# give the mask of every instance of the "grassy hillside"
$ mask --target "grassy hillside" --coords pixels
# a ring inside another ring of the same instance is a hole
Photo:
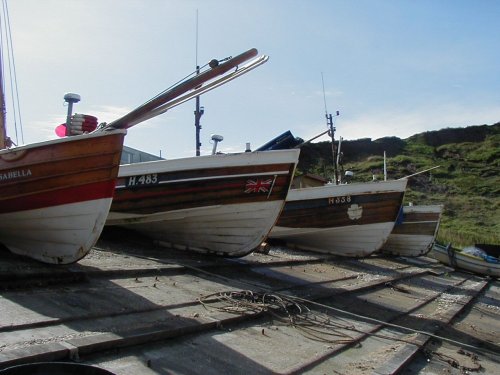
[[[344,169],[355,172],[354,181],[371,181],[374,175],[383,180],[383,153],[386,152],[387,171],[388,179],[395,179],[410,175],[437,166],[441,167],[409,178],[409,186],[405,195],[405,203],[422,204],[444,204],[445,208],[438,240],[444,242],[452,242],[454,246],[465,246],[477,243],[487,243],[500,244],[500,123],[493,125],[475,126],[422,133],[403,140],[393,137],[376,140],[365,139],[353,141],[344,141],[340,147],[343,153]],[[313,173],[332,178],[332,151],[330,142],[323,142],[303,146],[297,173]]]

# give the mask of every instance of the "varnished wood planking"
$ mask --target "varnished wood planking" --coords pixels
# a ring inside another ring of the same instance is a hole
[[[431,221],[438,221],[440,220],[441,212],[410,212],[408,213],[404,212],[404,214],[403,218],[404,222],[412,222]]]
[[[290,171],[290,168],[294,168],[289,164],[273,164],[269,165],[254,165],[218,168],[193,169],[170,172],[157,172],[159,183],[166,183],[184,180],[203,179],[213,179],[219,177],[223,177],[239,175],[260,175],[266,173],[271,175],[280,171]],[[124,177],[120,176],[117,181],[117,187],[125,186],[128,178],[133,175],[128,175]]]
[[[256,173],[256,168],[261,172],[264,168],[264,173],[287,170],[291,171],[294,166],[290,165],[259,166],[228,168],[220,168],[224,171],[215,171],[214,175],[221,177],[204,181],[203,177],[212,175],[204,170],[200,177],[199,171],[188,171],[182,174],[183,179],[190,179],[188,181],[155,185],[124,188],[116,189],[111,211],[120,212],[139,213],[143,214],[212,205],[277,200],[284,200],[288,191],[291,175],[277,175],[271,194],[267,192],[251,193],[245,193],[247,180],[266,179],[275,180],[273,175],[252,175],[234,177],[226,174],[231,173],[239,175],[250,173]],[[172,180],[172,174],[179,176],[178,172],[162,176],[161,180]]]
[[[115,162],[115,156],[111,155],[105,155],[94,162],[90,158],[84,158],[74,165],[69,165],[63,162],[53,163],[59,165],[51,165],[51,163],[47,163],[43,165],[29,166],[25,166],[31,170],[32,176],[21,178],[4,185],[0,183],[0,191],[2,195],[2,199],[12,198],[34,193],[38,191],[47,191],[60,189],[76,185],[104,181],[111,179],[117,174],[118,162]]]
[[[398,234],[421,235],[425,235],[434,236],[438,223],[437,221],[433,222],[424,222],[416,223],[418,222],[405,223],[395,226],[391,234]]]
[[[114,184],[118,171],[120,155],[123,141],[124,133],[118,133],[110,135],[70,140],[63,142],[55,142],[36,148],[21,148],[18,153],[22,153],[24,157],[9,161],[4,151],[0,163],[0,173],[7,176],[14,171],[23,171],[28,175],[15,178],[4,179],[0,181],[0,202],[6,205],[11,201],[22,198],[27,199],[37,199],[36,194],[44,194],[74,188],[78,186],[110,181]],[[109,188],[105,183],[104,187],[105,195],[109,197]],[[59,197],[54,194],[55,202]],[[77,195],[74,200],[78,201],[80,199]]]
[[[63,141],[49,142],[36,147],[20,147],[17,149],[0,151],[0,171],[19,168],[25,165],[35,165],[50,160],[55,162],[59,160],[68,160],[70,163],[72,159],[78,159],[82,157],[97,156],[107,153],[112,153],[116,150],[122,148],[124,134],[120,133],[96,137],[85,137]],[[11,161],[9,159],[8,155],[17,153],[23,156]]]
[[[403,197],[403,193],[399,192],[392,193],[384,193],[364,194],[358,196],[354,195],[350,197],[351,201],[339,204],[329,204],[328,198],[320,199],[286,202],[284,209],[276,225],[281,227],[302,228],[323,228],[349,225],[366,224],[395,221],[401,205]],[[348,211],[354,204],[362,209],[362,214],[360,218],[353,220],[349,218]]]

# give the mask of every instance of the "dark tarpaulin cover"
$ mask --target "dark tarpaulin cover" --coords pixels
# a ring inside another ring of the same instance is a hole
[[[254,151],[264,151],[277,150],[290,149],[296,146],[301,143],[298,139],[294,137],[290,131],[287,131],[268,142]]]

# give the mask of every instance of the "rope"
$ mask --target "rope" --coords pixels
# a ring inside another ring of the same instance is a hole
[[[357,339],[340,330],[354,329],[354,326],[347,326],[333,322],[328,315],[314,312],[305,305],[285,296],[271,293],[260,293],[247,290],[235,291],[215,293],[199,298],[200,303],[208,310],[215,310],[228,313],[245,315],[249,314],[270,313],[273,318],[298,330],[306,337],[312,340],[333,344],[349,344],[357,341]]]
[[[471,360],[475,367],[469,367],[461,365],[459,361],[455,358],[446,354],[435,351],[426,351],[427,356],[431,357],[434,356],[438,359],[444,362],[449,364],[451,367],[459,369],[462,373],[466,374],[470,372],[478,372],[484,369],[481,364],[478,363],[478,359],[477,355],[463,351],[464,350],[460,349],[456,353],[461,354],[471,358]]]
[[[276,316],[271,307],[277,309],[281,308],[283,313],[287,315],[291,326],[304,330],[307,324],[293,324],[298,322],[311,324],[315,327],[327,328],[324,324],[319,323],[322,319],[310,319],[317,313],[313,313],[304,303],[317,306],[322,308],[351,316],[360,319],[373,322],[383,326],[404,330],[409,332],[423,335],[454,344],[476,350],[480,350],[484,352],[490,352],[489,350],[434,334],[404,326],[373,318],[302,298],[277,294],[264,293],[264,296],[272,296],[273,301],[283,301],[287,304],[269,304],[270,300],[263,297],[259,298],[260,293],[248,291],[228,292],[221,292],[212,294],[199,298],[199,302],[207,309],[212,308],[220,311],[240,314],[268,312]],[[353,325],[346,326],[336,325],[337,328],[354,331],[367,335],[385,338],[420,346],[420,344],[407,340],[364,331],[357,329]],[[343,333],[344,338],[348,337],[351,341],[333,341],[325,340],[325,342],[338,343],[350,343],[359,341]],[[226,303],[226,306],[213,306],[208,304],[214,301],[209,301],[212,297],[217,297],[216,300],[221,303]],[[308,311],[306,315],[295,314],[296,318],[290,313],[294,309],[287,306],[293,306],[301,312]],[[323,314],[324,320],[334,325],[330,320],[328,315]],[[253,297],[245,301],[241,301],[248,296]]]

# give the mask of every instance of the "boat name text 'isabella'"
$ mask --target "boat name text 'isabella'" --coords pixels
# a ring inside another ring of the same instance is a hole
[[[0,173],[0,181],[10,180],[18,178],[28,177],[32,175],[32,173],[30,169],[23,169],[19,170],[16,170]]]

